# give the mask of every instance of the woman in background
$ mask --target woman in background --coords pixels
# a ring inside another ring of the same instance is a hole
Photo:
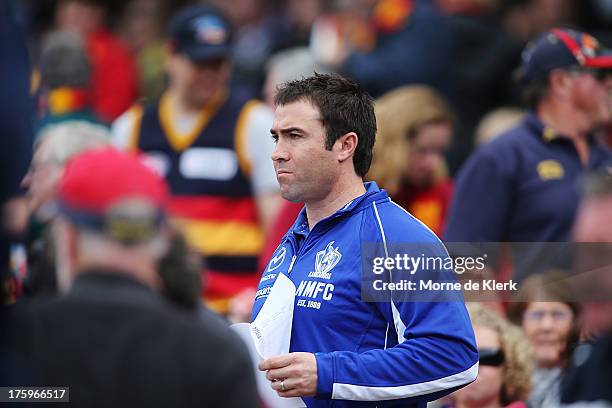
[[[466,387],[451,394],[452,408],[527,408],[525,401],[529,394],[531,387],[531,381],[532,367],[528,344],[521,329],[511,323],[495,311],[476,303],[468,303],[468,309],[475,333],[479,354],[479,371],[477,379]]]
[[[533,375],[533,390],[528,400],[531,408],[557,406],[560,399],[560,383],[569,358],[579,339],[579,333],[578,317],[580,310],[580,305],[574,301],[576,297],[566,279],[568,275],[557,271],[551,271],[546,273],[531,276],[522,283],[508,309],[508,314],[511,321],[521,325],[530,344],[535,368]]]
[[[437,235],[441,234],[452,194],[452,182],[447,174],[444,156],[451,143],[453,131],[453,116],[447,103],[439,93],[426,86],[404,86],[387,93],[375,101],[375,107],[378,129],[377,139],[374,149],[373,162],[367,177],[389,192],[393,200],[423,222]]]

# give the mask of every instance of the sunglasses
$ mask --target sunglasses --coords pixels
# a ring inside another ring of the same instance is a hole
[[[485,366],[492,366],[496,367],[502,365],[505,360],[503,351],[500,349],[491,349],[483,348],[478,350],[479,354],[479,364]]]

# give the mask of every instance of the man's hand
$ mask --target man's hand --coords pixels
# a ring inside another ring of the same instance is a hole
[[[272,388],[282,397],[304,397],[316,395],[318,375],[317,374],[317,365],[315,356],[311,353],[299,352],[270,357],[259,364],[259,370],[263,371],[267,371],[266,377],[271,381]]]

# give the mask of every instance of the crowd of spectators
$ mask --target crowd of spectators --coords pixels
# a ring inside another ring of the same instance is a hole
[[[247,390],[226,389],[223,393],[252,397],[252,402],[207,399],[216,387],[196,392],[197,384],[167,376],[151,382],[173,395],[191,394],[178,405],[256,406],[254,387],[244,350],[225,329],[225,321],[247,321],[261,271],[303,206],[280,199],[270,156],[274,146],[270,137],[276,85],[315,73],[335,72],[353,78],[374,97],[378,130],[371,170],[366,176],[446,242],[493,243],[488,273],[499,280],[513,279],[520,285],[517,293],[468,306],[480,354],[480,371],[477,381],[434,405],[465,408],[586,406],[585,401],[612,407],[612,278],[612,51],[601,51],[612,46],[612,2],[603,0],[249,0],[5,0],[0,3],[0,116],[2,167],[0,255],[3,304],[33,303],[17,319],[22,351],[33,355],[29,369],[10,358],[0,361],[0,385],[46,379],[76,381],[68,365],[58,373],[56,363],[94,367],[97,360],[72,355],[62,342],[89,343],[93,351],[98,333],[119,329],[134,342],[143,340],[149,330],[175,330],[145,350],[133,351],[128,374],[113,381],[160,371],[145,364],[147,353],[155,353],[180,376],[203,375],[197,359]],[[158,190],[149,189],[149,202],[122,209],[111,219],[98,219],[88,208],[120,198],[139,182],[167,184],[169,206],[161,224],[157,221]],[[102,324],[65,338],[69,318],[82,325],[106,306],[110,314],[98,316]],[[79,276],[80,270],[130,270],[111,279]],[[175,347],[187,363],[190,350],[195,359],[184,367],[174,366],[166,347]],[[144,152],[149,174],[121,150]],[[215,364],[197,350],[196,339],[211,343]],[[129,235],[147,232],[158,238],[135,246]],[[121,363],[123,349],[117,344],[105,370]],[[146,320],[140,332],[133,325],[148,310],[159,318]],[[16,317],[0,308],[0,331]],[[89,173],[101,185],[98,195],[82,179]],[[77,231],[95,224],[97,233],[75,238]],[[74,396],[96,406],[95,394],[79,395],[77,386]],[[114,186],[111,174],[121,178],[120,162],[125,164],[124,182]],[[130,398],[135,407],[161,401]],[[101,377],[81,380],[99,384],[105,373],[92,368]],[[109,296],[117,296],[119,307],[114,311]],[[99,246],[102,255],[92,256],[91,246]],[[123,313],[123,326],[110,324]],[[119,245],[107,235],[120,234]],[[149,387],[144,376],[137,385]],[[124,398],[120,391],[108,398]],[[217,334],[207,339],[206,329]],[[52,300],[60,292],[67,298]]]

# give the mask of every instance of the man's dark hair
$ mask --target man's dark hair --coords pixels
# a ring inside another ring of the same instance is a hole
[[[275,97],[275,105],[283,105],[302,100],[307,100],[317,107],[321,116],[321,120],[326,132],[325,149],[331,150],[335,142],[342,136],[350,132],[356,133],[358,137],[358,142],[353,159],[355,172],[363,178],[368,171],[371,164],[376,132],[376,120],[374,112],[372,97],[357,84],[351,80],[335,74],[316,74],[314,76],[284,83],[280,86]]]
[[[196,309],[200,302],[200,297],[202,285],[200,272],[204,266],[200,264],[200,259],[190,249],[182,234],[175,231],[172,236],[169,249],[167,253],[159,262],[158,267],[158,271],[164,286],[162,292],[166,297],[177,305],[189,309]]]
[[[526,83],[523,87],[521,94],[522,101],[525,106],[530,109],[536,109],[539,104],[546,96],[548,94],[549,88],[547,81],[543,80]]]

